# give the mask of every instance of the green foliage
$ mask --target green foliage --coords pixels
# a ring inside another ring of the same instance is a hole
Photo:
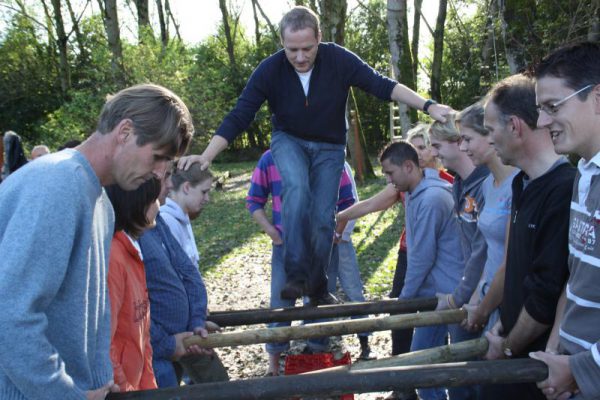
[[[36,35],[31,20],[16,14],[9,23],[9,27],[0,46],[0,112],[0,131],[13,130],[20,134],[26,141],[37,142],[41,140],[37,126],[47,113],[59,106],[62,100],[59,95],[60,91],[55,64],[55,59],[49,47]]]
[[[358,7],[350,14],[346,23],[345,42],[346,46],[379,72],[386,76],[390,76],[390,62],[391,56],[389,51],[386,18],[386,3],[382,0],[369,0],[364,7]],[[360,90],[353,90],[360,116],[363,129],[369,152],[377,152],[389,139],[388,135],[389,125],[389,102],[382,101]]]
[[[442,95],[443,101],[457,109],[470,105],[484,95],[495,82],[511,74],[507,60],[507,48],[511,49],[518,62],[526,67],[539,60],[553,49],[570,42],[578,40],[585,40],[592,16],[589,12],[592,8],[591,1],[517,0],[508,0],[504,2],[506,7],[504,14],[506,24],[504,36],[499,11],[491,8],[491,3],[473,0],[458,0],[449,3],[444,40],[444,52],[442,72],[443,78]],[[482,56],[487,45],[489,55],[487,59]],[[467,8],[475,9],[475,13],[466,13]],[[487,29],[488,20],[491,20],[492,30]]]

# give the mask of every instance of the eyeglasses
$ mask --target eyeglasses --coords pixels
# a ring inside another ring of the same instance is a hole
[[[536,104],[536,108],[538,112],[544,111],[546,114],[551,115],[555,114],[559,109],[561,105],[562,105],[575,96],[593,87],[593,84],[589,84],[564,98],[554,103],[548,104]]]

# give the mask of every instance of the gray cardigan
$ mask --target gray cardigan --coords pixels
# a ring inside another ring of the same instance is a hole
[[[25,166],[9,176],[0,186],[0,328],[0,398],[4,400],[21,399],[85,399],[85,391],[96,389],[108,383],[114,377],[109,356],[110,336],[110,307],[106,280],[110,245],[114,227],[114,216],[111,204],[89,163],[79,152],[70,149],[43,157]]]

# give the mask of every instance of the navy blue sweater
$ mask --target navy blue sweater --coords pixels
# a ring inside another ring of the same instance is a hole
[[[346,142],[345,106],[350,86],[356,86],[388,102],[397,82],[381,75],[350,51],[333,43],[321,43],[314,64],[307,97],[305,95],[300,80],[295,70],[286,57],[283,49],[262,61],[250,77],[235,107],[225,118],[216,133],[230,142],[250,125],[262,104],[267,100],[272,114],[273,131],[282,131],[306,140],[343,144]]]

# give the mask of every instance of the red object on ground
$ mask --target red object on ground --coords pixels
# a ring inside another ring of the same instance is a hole
[[[349,352],[346,352],[342,358],[337,360],[334,357],[332,353],[321,353],[309,354],[289,355],[286,357],[284,371],[284,375],[294,375],[312,371],[344,365],[351,365],[351,357]],[[345,394],[340,397],[340,400],[354,400],[354,394]]]

